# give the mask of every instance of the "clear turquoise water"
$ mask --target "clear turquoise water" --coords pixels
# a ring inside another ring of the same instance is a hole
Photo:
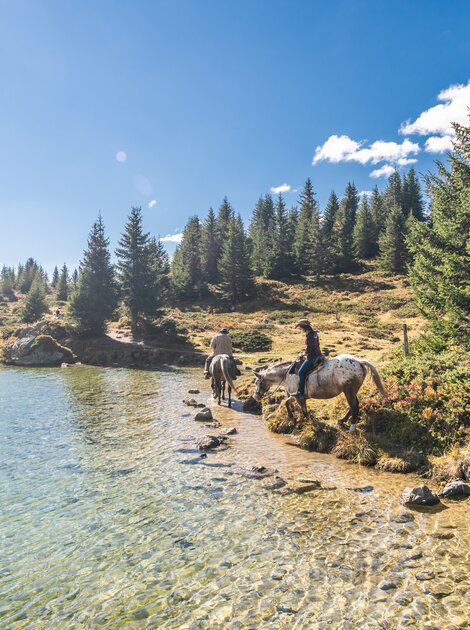
[[[288,446],[288,440],[267,433],[260,419],[225,409],[214,409],[223,425],[236,425],[239,431],[228,447],[201,459],[193,446],[195,436],[212,431],[194,422],[181,400],[194,384],[207,388],[193,371],[167,371],[155,372],[77,367],[59,370],[0,369],[0,477],[2,493],[0,524],[0,628],[268,628],[447,628],[468,627],[468,570],[470,555],[467,501],[435,514],[415,513],[413,521],[400,523],[393,520],[402,512],[397,499],[408,478],[381,474]],[[292,488],[297,476],[312,476],[331,489],[300,495],[266,488],[266,482],[241,474],[240,466],[257,464],[276,467]],[[429,569],[434,573],[430,581],[416,578]],[[397,586],[385,592],[379,587],[388,580]],[[350,489],[370,485],[370,493]]]

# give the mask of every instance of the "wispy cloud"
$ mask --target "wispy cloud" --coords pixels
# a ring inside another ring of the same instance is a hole
[[[152,199],[148,204],[148,208],[154,208],[152,207],[156,206],[157,202],[155,199]]]
[[[425,145],[425,151],[429,153],[442,153],[447,151],[451,151],[453,147],[452,145],[453,137],[448,135],[443,136],[432,136],[427,139]]]
[[[391,175],[395,170],[393,166],[389,164],[386,164],[381,167],[372,171],[370,174],[370,177],[375,178],[383,177],[387,177]]]
[[[292,190],[291,186],[286,183],[279,186],[271,187],[270,190],[272,193],[277,194],[289,192]]]
[[[376,164],[382,161],[390,161],[399,164],[401,160],[408,159],[408,156],[417,154],[420,150],[419,145],[406,139],[401,144],[393,141],[388,142],[380,140],[374,142],[367,147],[363,142],[359,142],[352,140],[349,136],[345,135],[340,136],[331,135],[324,144],[316,148],[312,163],[315,164],[323,160],[331,162],[357,162],[363,165],[369,163]]]
[[[468,108],[470,104],[470,81],[466,84],[459,84],[451,86],[441,91],[437,96],[437,100],[442,102],[424,111],[412,122],[408,120],[400,126],[400,133],[404,135],[410,135],[414,134],[424,136],[434,134],[440,134],[444,136],[449,136],[453,135],[452,123],[455,122],[463,125],[467,123],[468,117]]]
[[[183,235],[182,233],[177,233],[175,234],[169,234],[165,236],[160,238],[161,242],[172,243],[181,243]]]
[[[359,196],[364,196],[368,197],[372,196],[373,192],[372,190],[364,190],[359,192]]]

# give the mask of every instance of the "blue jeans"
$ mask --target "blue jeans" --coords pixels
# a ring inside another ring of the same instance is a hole
[[[298,393],[303,396],[305,395],[305,386],[307,375],[308,370],[316,363],[317,359],[310,360],[306,359],[302,364],[299,370],[298,374],[299,380],[298,389]]]

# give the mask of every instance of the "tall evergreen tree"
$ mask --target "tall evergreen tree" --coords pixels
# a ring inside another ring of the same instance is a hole
[[[40,318],[45,313],[49,311],[45,296],[44,284],[39,276],[36,276],[28,292],[22,312],[22,320],[27,323],[33,322]]]
[[[406,176],[403,176],[402,189],[403,209],[406,216],[411,213],[413,217],[420,221],[424,221],[424,208],[420,185],[413,167],[408,172]]]
[[[379,239],[379,264],[382,269],[390,273],[402,273],[405,269],[407,255],[407,251],[405,241],[405,218],[401,209],[398,205],[394,205],[389,210],[387,216],[384,230]]]
[[[202,227],[202,266],[205,279],[209,283],[215,283],[218,279],[218,261],[220,254],[220,245],[218,237],[217,223],[214,211],[210,208]]]
[[[299,211],[295,238],[294,249],[298,272],[302,274],[317,274],[323,270],[324,262],[324,250],[322,237],[320,229],[320,220],[318,204],[315,197],[311,180],[308,178],[300,195],[299,200]]]
[[[330,194],[326,207],[323,213],[322,218],[321,224],[322,232],[325,244],[329,246],[332,242],[333,230],[337,213],[339,209],[339,201],[336,194],[333,190]]]
[[[155,309],[153,285],[154,281],[150,262],[149,243],[149,234],[143,231],[142,218],[142,211],[140,207],[133,207],[131,211],[123,233],[116,249],[118,277],[123,303],[130,317],[132,331],[137,331],[140,318],[145,315],[150,315],[154,313]]]
[[[369,204],[372,223],[374,229],[373,238],[373,255],[378,254],[378,244],[379,236],[382,232],[385,226],[385,210],[383,200],[377,186],[376,185],[373,189]]]
[[[155,309],[164,305],[168,298],[169,287],[170,279],[169,281],[170,266],[169,257],[160,239],[152,237],[149,243],[149,261],[153,282],[152,286],[153,298],[153,306]]]
[[[411,284],[421,310],[431,321],[435,330],[451,337],[468,348],[470,344],[470,150],[470,126],[453,125],[456,135],[453,152],[449,157],[449,168],[445,167],[442,163],[438,163],[438,173],[427,177],[427,187],[431,200],[432,225],[415,221],[408,240],[409,247],[414,258],[409,275]]]
[[[251,259],[253,270],[256,275],[261,275],[267,278],[271,278],[274,271],[275,259],[274,251],[276,236],[276,224],[274,204],[271,195],[266,195],[259,199],[253,212],[249,228],[249,234],[251,242]]]
[[[248,254],[248,248],[246,235],[241,217],[239,215],[231,219],[223,246],[220,262],[220,269],[222,284],[226,295],[231,301],[234,306],[246,299],[252,292],[254,286],[251,267]]]
[[[51,282],[51,286],[55,289],[59,280],[59,271],[57,266],[55,266],[53,272]]]
[[[398,171],[394,171],[388,178],[388,184],[386,189],[383,194],[383,200],[388,213],[391,209],[395,206],[399,207],[404,212],[403,203],[403,188],[402,181],[400,175]]]
[[[363,196],[357,216],[356,222],[353,233],[354,247],[355,256],[360,259],[364,259],[371,258],[375,252],[375,244],[374,240],[375,230],[368,201],[366,196]]]
[[[278,195],[275,206],[275,233],[274,233],[272,277],[277,278],[287,277],[293,273],[293,248],[295,232],[291,230],[285,202],[281,194]]]
[[[65,262],[61,269],[56,289],[56,296],[57,300],[62,301],[67,301],[68,297],[68,284],[69,280],[68,275],[68,270]]]
[[[100,335],[104,333],[106,328],[106,321],[111,318],[117,305],[117,289],[114,276],[114,269],[111,263],[109,248],[109,240],[105,234],[105,230],[101,215],[93,225],[88,238],[87,248],[84,253],[80,266],[80,271],[70,299],[70,313],[77,323],[81,333],[85,335]]]
[[[201,226],[198,216],[193,216],[189,220],[184,230],[182,240],[175,252],[172,264],[172,270],[173,284],[176,292],[181,298],[186,299],[200,296],[203,288],[201,248]]]
[[[349,270],[355,266],[355,260],[353,242],[353,233],[355,224],[359,201],[357,190],[353,183],[348,183],[345,193],[336,216],[334,227],[334,235],[335,255],[337,268],[341,271],[345,271]]]
[[[17,280],[17,286],[18,290],[22,293],[27,293],[31,287],[34,280],[39,273],[40,272],[38,263],[31,257],[29,257],[24,266],[19,266]]]

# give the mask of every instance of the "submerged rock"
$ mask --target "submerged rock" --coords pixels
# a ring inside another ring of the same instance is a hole
[[[225,428],[220,431],[221,435],[232,435],[237,434],[237,430],[235,427],[231,427],[229,428]]]
[[[447,483],[443,490],[438,495],[445,498],[460,498],[465,496],[470,495],[470,484],[464,482],[464,481],[459,480]]]
[[[385,591],[392,590],[397,588],[397,585],[393,582],[384,582],[378,587],[382,590]]]
[[[405,487],[401,496],[401,502],[406,505],[419,505],[430,506],[438,504],[440,501],[437,495],[433,492],[425,485],[421,485],[414,488]]]
[[[190,394],[199,394],[200,392],[200,390],[198,389],[189,389],[188,392]]]
[[[222,436],[207,435],[201,437],[196,441],[196,445],[199,450],[207,450],[215,448],[226,442],[226,438]]]
[[[315,486],[320,487],[321,484],[320,481],[314,479],[301,477],[298,477],[297,480],[300,483],[310,484]]]
[[[183,399],[183,403],[189,406],[200,408],[205,408],[205,405],[202,403],[198,403],[195,399],[188,396]]]
[[[37,330],[42,330],[42,328],[29,328],[25,331],[32,334],[26,334],[22,331],[20,338],[12,344],[6,347],[5,353],[7,364],[28,367],[53,367],[60,366],[64,363],[74,363],[77,358],[70,349],[60,345],[54,338],[48,335],[36,334]]]
[[[211,411],[208,407],[204,407],[196,414],[194,419],[197,421],[206,421],[213,420],[213,416]]]

